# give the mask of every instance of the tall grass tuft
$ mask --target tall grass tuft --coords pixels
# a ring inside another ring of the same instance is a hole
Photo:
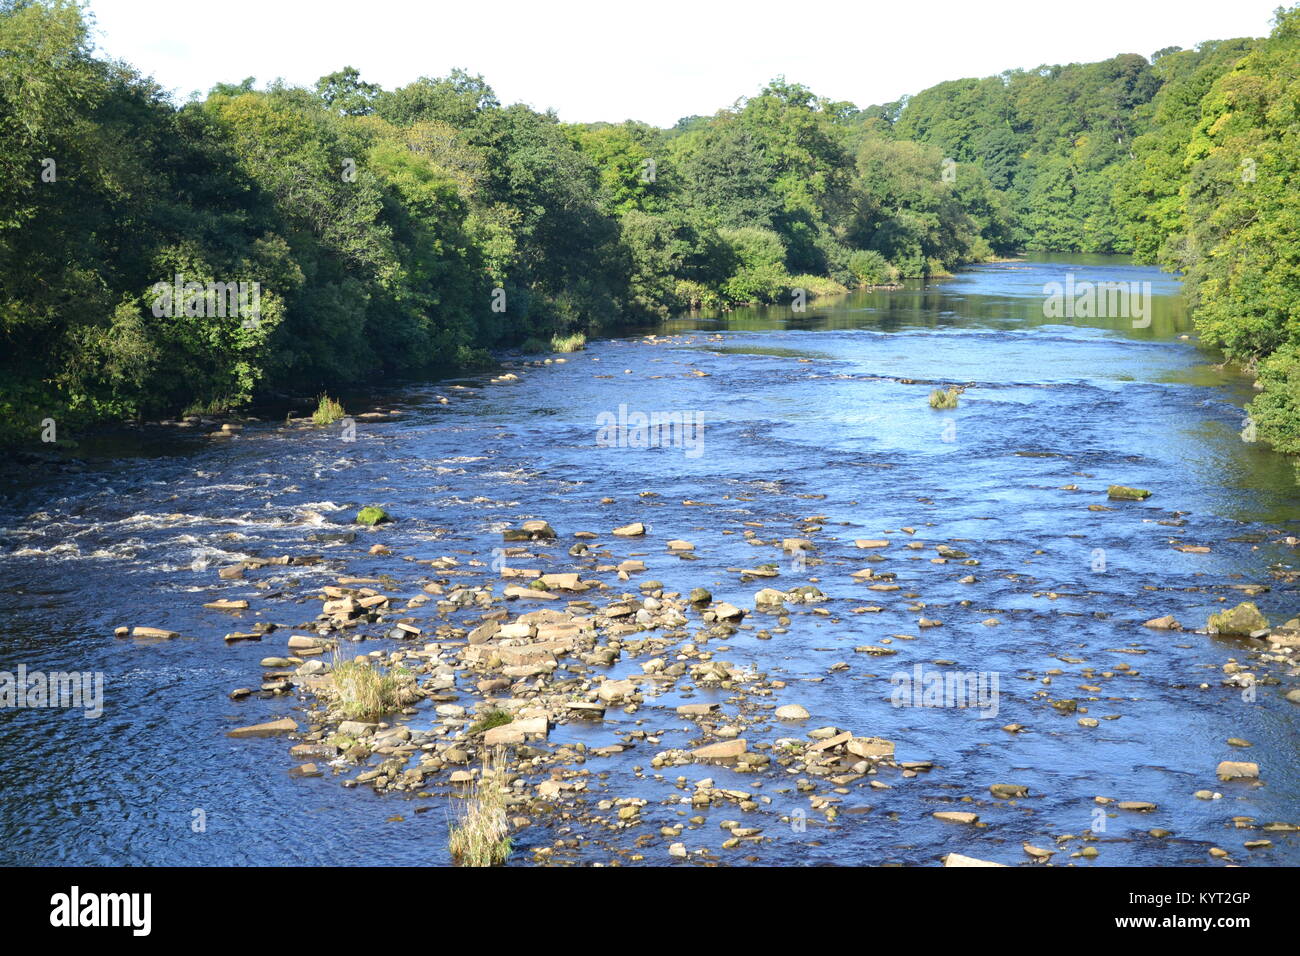
[[[465,799],[464,808],[450,828],[449,837],[449,850],[454,861],[462,866],[485,867],[501,864],[508,858],[512,845],[506,815],[506,775],[503,749],[498,747],[487,757],[480,779],[472,785]]]
[[[586,335],[580,331],[567,335],[553,335],[550,342],[551,350],[555,352],[566,353],[576,352],[586,347]]]
[[[334,702],[348,719],[370,721],[399,709],[403,702],[403,693],[412,681],[412,673],[399,667],[385,670],[371,665],[367,658],[359,657],[344,661],[336,657],[331,673],[331,695]]]
[[[929,394],[929,406],[934,409],[950,409],[958,407],[961,390],[956,387],[950,387],[946,389],[935,389]]]
[[[347,416],[341,403],[323,393],[318,400],[318,405],[312,416],[313,422],[318,425],[329,425]]]

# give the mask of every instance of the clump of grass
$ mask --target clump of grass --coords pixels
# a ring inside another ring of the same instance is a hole
[[[331,694],[336,705],[348,719],[366,721],[374,720],[399,708],[403,701],[403,693],[412,680],[412,673],[402,668],[383,669],[372,666],[367,658],[358,657],[345,661],[335,660],[331,673]]]
[[[930,407],[936,409],[951,409],[957,407],[961,390],[956,387],[950,387],[946,389],[935,389],[930,393],[929,400]]]
[[[471,786],[458,820],[450,827],[449,850],[454,861],[463,866],[486,867],[505,863],[512,846],[506,815],[506,779],[502,748],[497,748],[486,760],[480,779]]]
[[[495,708],[484,715],[469,728],[469,734],[477,734],[513,722],[513,716],[507,711]]]
[[[318,425],[329,425],[347,416],[341,402],[324,394],[319,397],[317,407],[312,416],[313,422]]]
[[[573,353],[586,347],[586,336],[581,331],[567,335],[553,335],[550,342],[551,351],[565,353]]]

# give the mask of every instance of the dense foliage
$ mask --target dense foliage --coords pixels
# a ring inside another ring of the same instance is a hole
[[[689,117],[668,130],[637,123],[571,125],[522,105],[502,105],[482,78],[458,71],[386,91],[345,67],[306,89],[244,80],[178,106],[131,67],[92,56],[86,13],[75,0],[0,0],[0,421],[0,433],[31,435],[38,421],[129,418],[233,407],[269,391],[313,393],[383,376],[480,365],[493,347],[567,340],[622,322],[697,305],[787,301],[800,288],[811,294],[932,274],[1019,249],[1127,251],[1186,270],[1199,299],[1205,339],[1258,366],[1266,389],[1254,409],[1264,437],[1298,446],[1296,253],[1295,208],[1295,14],[1285,15],[1273,37],[1039,69],[941,84],[904,102],[860,109],[782,79],[710,117]],[[224,308],[224,289],[240,283],[258,293]],[[1249,190],[1228,175],[1246,158],[1255,164]]]

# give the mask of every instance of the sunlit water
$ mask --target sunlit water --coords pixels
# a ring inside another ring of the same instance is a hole
[[[133,441],[83,440],[80,463],[9,475],[0,510],[0,669],[103,671],[107,680],[102,718],[55,710],[0,711],[0,863],[237,864],[446,863],[446,796],[418,815],[415,797],[341,788],[338,776],[294,780],[285,739],[229,740],[229,728],[298,713],[295,697],[228,700],[228,691],[260,680],[259,662],[320,610],[310,591],[340,575],[393,574],[417,594],[420,569],[401,558],[489,557],[507,523],[542,516],[561,534],[548,568],[566,569],[572,532],[596,530],[619,556],[640,556],[669,590],[704,586],[746,608],[760,586],[818,582],[831,615],[795,614],[789,633],[757,641],[763,620],[712,647],[719,658],[788,682],[774,703],[803,703],[813,720],[746,729],[751,745],[831,725],[896,741],[899,760],[933,760],[936,769],[911,779],[882,775],[890,790],[851,784],[833,825],[811,812],[805,832],[779,820],[808,803],[780,768],[755,776],[702,765],[651,772],[653,753],[690,742],[694,726],[673,711],[685,699],[741,706],[724,691],[668,692],[630,716],[611,708],[604,724],[555,726],[551,742],[611,743],[632,727],[663,735],[616,757],[590,760],[590,799],[644,795],[643,825],[618,832],[562,833],[544,818],[518,836],[516,862],[560,836],[590,837],[561,861],[626,863],[635,839],[703,811],[708,822],[679,838],[728,862],[931,864],[947,851],[1024,864],[1021,842],[1052,848],[1058,835],[1098,831],[1099,864],[1211,864],[1208,848],[1222,845],[1237,863],[1300,864],[1298,836],[1271,832],[1272,849],[1242,849],[1261,832],[1233,828],[1232,817],[1300,823],[1300,709],[1282,699],[1298,678],[1284,674],[1250,701],[1221,683],[1225,661],[1246,658],[1239,643],[1139,626],[1166,613],[1195,628],[1242,584],[1269,584],[1256,603],[1275,622],[1300,614],[1296,589],[1269,574],[1297,561],[1280,537],[1300,533],[1294,464],[1238,437],[1250,388],[1196,349],[1175,278],[1116,259],[1043,257],[980,267],[942,281],[815,302],[802,314],[779,308],[675,319],[639,336],[597,341],[558,364],[513,359],[517,381],[492,383],[487,375],[369,397],[401,417],[358,424],[355,443],[330,430],[251,424],[234,440],[156,429]],[[1134,329],[1131,319],[1044,319],[1043,286],[1075,276],[1153,283],[1151,327]],[[999,674],[999,712],[892,707],[890,676],[917,666]],[[627,410],[700,413],[705,423],[700,449],[599,447],[597,416]],[[672,804],[678,774],[768,795],[772,803],[746,817],[769,838],[740,850],[719,851],[734,805],[699,811]],[[855,537],[893,540],[880,569],[896,571],[903,592],[869,593],[848,574],[867,565]],[[745,529],[769,542],[795,535],[815,515],[818,564],[797,568],[776,549],[746,544]],[[271,567],[229,583],[216,570],[245,556],[324,554],[320,567]],[[340,540],[359,504],[382,503],[398,523]],[[1264,786],[1216,782],[1214,767],[1225,758],[1258,761]],[[171,627],[183,638],[151,646],[113,637],[116,625]],[[263,641],[226,646],[222,637],[262,619],[287,627]],[[1154,813],[1097,815],[1097,795],[1157,803]],[[966,385],[959,409],[936,412],[925,401],[936,384]],[[727,569],[781,561],[779,580],[744,583]],[[988,827],[951,826],[929,816],[936,809],[974,809]],[[1088,730],[1049,703],[1079,697],[1101,726]],[[1027,784],[1032,796],[1012,805],[988,797],[990,783]],[[1152,489],[1149,502],[1106,502],[1112,482]],[[251,599],[253,610],[239,617],[201,608],[216,597]],[[968,551],[981,565],[930,563],[940,542]],[[638,519],[652,528],[641,542],[605,538],[611,528]],[[666,555],[664,540],[695,541],[696,562]],[[892,658],[853,653],[897,633]],[[647,862],[666,863],[668,841],[658,838],[641,851]],[[393,647],[377,625],[362,650]],[[640,661],[623,659],[612,676],[640,673]],[[1211,554],[1179,553],[1176,543],[1211,545]],[[390,544],[398,557],[369,556],[374,541]],[[904,550],[908,525],[927,550]],[[1100,677],[1124,663],[1139,675]],[[922,613],[944,626],[918,630]]]

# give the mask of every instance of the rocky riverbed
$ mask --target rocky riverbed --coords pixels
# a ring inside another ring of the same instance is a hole
[[[807,316],[774,310],[676,322],[562,357],[512,359],[497,373],[346,402],[352,423],[193,420],[147,431],[131,454],[88,455],[12,484],[0,513],[4,665],[102,671],[107,677],[103,718],[16,709],[0,712],[7,862],[448,863],[447,833],[493,753],[504,761],[512,864],[1272,865],[1300,863],[1300,693],[1296,489],[1290,464],[1238,439],[1241,387],[1194,352],[1167,278],[1153,333],[1043,324],[1030,297],[1047,267],[1021,263],[986,268],[932,287],[854,295]],[[362,719],[344,710],[332,672],[359,655],[398,688],[394,708]],[[680,414],[661,444],[602,440],[601,422],[626,429],[656,412]],[[958,408],[935,411],[926,398],[936,386],[961,386]]]

